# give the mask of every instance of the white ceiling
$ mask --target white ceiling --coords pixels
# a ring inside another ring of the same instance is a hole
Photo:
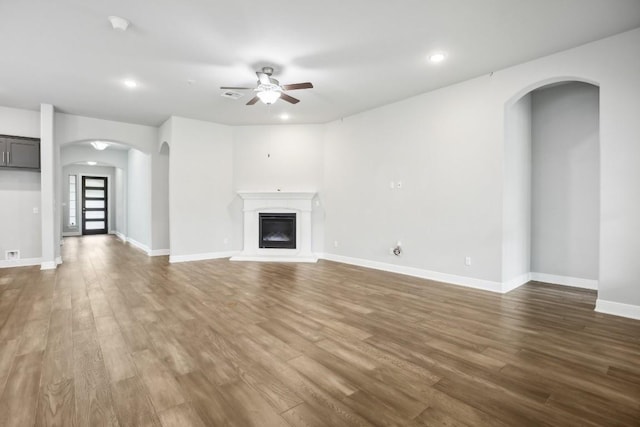
[[[323,123],[624,31],[640,26],[640,0],[326,0],[318,2],[291,0],[274,0],[267,2],[237,0],[0,0],[0,105],[38,110],[40,103],[51,103],[62,112],[157,126],[172,114],[228,124],[254,124],[281,123],[280,114],[287,111],[290,123]],[[302,101],[296,106],[280,101],[270,107],[259,103],[251,107],[243,105],[252,97],[251,91],[237,101],[221,97],[220,85],[256,85],[254,71],[265,65],[275,66],[275,76],[282,84],[311,81],[316,88],[289,93]],[[106,19],[110,14],[125,17],[133,23],[127,32],[114,32]],[[449,58],[438,66],[428,63],[427,56],[435,50],[446,50]],[[134,90],[124,88],[121,81],[132,77],[141,85]]]

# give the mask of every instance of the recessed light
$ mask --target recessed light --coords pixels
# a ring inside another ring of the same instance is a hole
[[[429,58],[428,58],[430,62],[435,63],[439,63],[445,60],[446,56],[445,53],[441,52],[437,52],[430,55]]]
[[[137,87],[138,85],[136,81],[129,79],[128,79],[123,82],[125,86],[132,89]]]
[[[91,166],[93,166],[97,165],[97,162],[93,161],[87,161],[87,164]]]
[[[116,30],[122,31],[126,31],[128,27],[130,24],[130,22],[124,18],[116,16],[109,16],[108,19],[111,24],[113,29]]]
[[[284,113],[280,115],[280,118],[283,120],[288,120],[290,118],[289,114],[285,113]]]
[[[94,141],[90,143],[95,149],[101,151],[106,149],[109,145],[109,143],[101,141]]]

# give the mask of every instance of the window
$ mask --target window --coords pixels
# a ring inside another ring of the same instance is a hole
[[[76,211],[77,207],[77,199],[76,195],[77,187],[77,179],[76,175],[69,175],[68,186],[69,184],[69,213],[68,224],[71,228],[77,226],[77,213]]]

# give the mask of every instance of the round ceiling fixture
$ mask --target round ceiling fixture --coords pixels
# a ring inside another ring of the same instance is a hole
[[[138,85],[136,81],[129,79],[123,82],[125,86],[132,89],[137,87]]]
[[[91,144],[94,148],[95,149],[101,151],[106,149],[109,145],[109,143],[101,141],[95,141],[91,142]]]
[[[113,30],[125,31],[127,30],[130,24],[130,22],[126,19],[121,17],[115,16],[109,16],[108,19],[112,26]]]
[[[441,52],[437,52],[430,55],[428,59],[429,59],[430,62],[435,63],[439,63],[445,60],[447,58],[446,57],[445,53]]]

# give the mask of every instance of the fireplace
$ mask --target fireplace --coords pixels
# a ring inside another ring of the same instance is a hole
[[[259,213],[259,248],[286,249],[296,249],[296,213]]]
[[[241,191],[237,194],[243,201],[243,248],[241,252],[231,258],[232,261],[292,262],[317,262],[318,258],[312,251],[312,219],[313,201],[316,192],[296,192],[274,191],[259,192]],[[265,224],[270,228],[271,236],[262,234],[267,230]]]

